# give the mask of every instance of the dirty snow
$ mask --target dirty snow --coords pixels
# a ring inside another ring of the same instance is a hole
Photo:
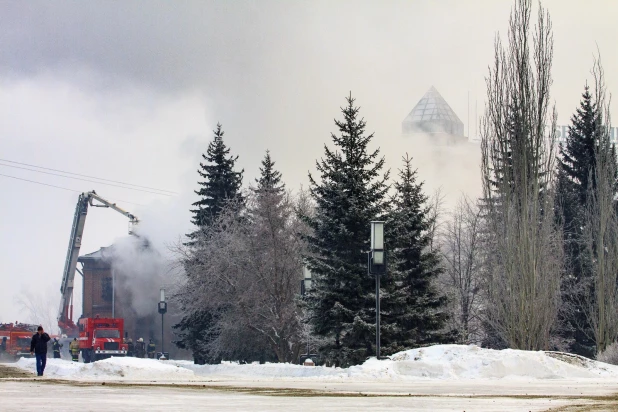
[[[398,353],[387,360],[370,359],[363,364],[344,369],[331,367],[310,367],[289,364],[241,365],[229,362],[216,365],[195,365],[189,361],[163,361],[133,358],[113,358],[89,364],[75,363],[65,360],[49,359],[45,373],[46,377],[81,380],[181,381],[235,379],[281,380],[300,379],[314,381],[379,381],[501,379],[507,380],[530,379],[577,379],[618,377],[618,367],[567,354],[510,350],[490,350],[471,345],[437,345],[430,347],[410,350]],[[35,373],[35,359],[21,359],[15,365]]]
[[[46,377],[66,379],[85,380],[107,380],[122,379],[139,381],[140,380],[174,381],[179,380],[189,380],[196,377],[191,370],[151,359],[142,359],[130,357],[117,357],[103,360],[88,364],[59,359],[47,359],[45,373]],[[21,368],[28,370],[35,374],[36,370],[35,358],[21,358],[15,365]]]

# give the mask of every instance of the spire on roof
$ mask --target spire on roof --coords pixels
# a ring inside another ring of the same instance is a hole
[[[436,89],[433,85],[419,101],[407,117],[403,120],[402,127],[404,134],[411,133],[445,133],[457,136],[463,136],[463,124],[452,109]]]

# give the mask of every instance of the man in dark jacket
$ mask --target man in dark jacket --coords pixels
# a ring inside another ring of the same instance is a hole
[[[44,370],[46,365],[47,351],[47,342],[49,342],[50,338],[48,334],[44,332],[43,327],[39,326],[37,329],[37,333],[32,336],[30,352],[35,355],[36,359],[37,376],[43,376]]]

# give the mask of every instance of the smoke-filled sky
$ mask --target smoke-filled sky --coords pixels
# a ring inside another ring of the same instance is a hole
[[[26,1],[0,1],[0,159],[8,160],[179,192],[169,197],[27,171],[0,165],[0,174],[32,180],[73,190],[63,190],[0,176],[0,322],[25,319],[17,300],[29,297],[55,310],[77,194],[93,189],[141,217],[144,230],[162,248],[190,230],[188,208],[194,197],[199,157],[205,150],[218,120],[223,124],[228,145],[239,157],[238,166],[245,169],[245,183],[254,181],[264,151],[269,148],[289,188],[300,189],[328,142],[344,98],[351,90],[371,131],[375,131],[374,147],[381,147],[394,170],[405,151],[412,155],[429,192],[442,185],[450,196],[478,193],[480,185],[477,147],[469,146],[451,160],[424,147],[422,141],[401,137],[401,122],[432,84],[436,87],[474,136],[475,102],[481,116],[484,102],[484,79],[492,59],[495,33],[505,33],[512,0],[324,1],[128,1],[124,2]],[[553,95],[561,124],[566,124],[578,101],[598,47],[601,54],[610,92],[618,89],[618,60],[614,43],[618,35],[618,2],[610,0],[570,1],[543,1],[553,18],[555,42]],[[110,210],[90,209],[81,252],[90,253],[126,234],[127,218]],[[76,300],[81,303],[80,283],[76,285]]]

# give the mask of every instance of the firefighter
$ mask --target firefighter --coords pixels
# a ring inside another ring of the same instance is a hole
[[[152,339],[150,339],[148,346],[147,355],[148,353],[148,358],[154,359],[155,355],[156,347]]]
[[[54,338],[52,346],[53,350],[53,356],[56,360],[57,359],[61,358],[60,351],[60,350],[63,346],[58,340],[57,338]]]
[[[143,338],[139,338],[136,344],[135,350],[136,356],[136,357],[140,358],[144,358],[145,356],[145,342],[144,344]]]
[[[72,361],[74,362],[78,362],[79,352],[79,343],[75,337],[74,340],[70,343],[69,348],[71,353]]]
[[[127,356],[131,357],[135,356],[134,351],[134,346],[133,342],[131,338],[128,339],[127,348]]]

